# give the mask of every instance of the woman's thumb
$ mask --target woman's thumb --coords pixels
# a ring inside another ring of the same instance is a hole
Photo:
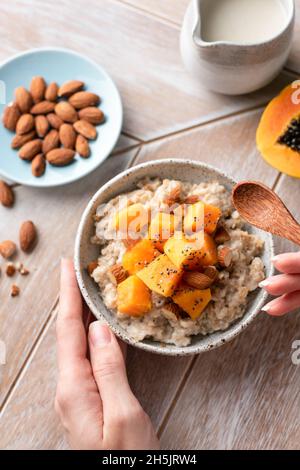
[[[126,371],[123,355],[119,345],[114,335],[108,327],[100,321],[96,321],[90,324],[89,331],[89,344],[91,363],[94,377],[100,393],[104,410],[108,413],[110,413],[109,407],[115,409],[118,402],[122,399],[123,403],[127,400],[131,400],[133,395],[129,386]]]

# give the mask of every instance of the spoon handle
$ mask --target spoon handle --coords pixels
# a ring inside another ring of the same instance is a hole
[[[282,232],[280,236],[285,238],[299,245],[300,245],[300,226],[296,220],[292,218],[287,218],[285,222],[285,226],[282,228]]]

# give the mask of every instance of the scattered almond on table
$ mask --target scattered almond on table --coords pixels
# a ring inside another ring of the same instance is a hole
[[[11,277],[15,276],[16,274],[20,274],[22,276],[26,276],[30,273],[28,269],[19,261],[13,263],[12,258],[17,254],[17,247],[16,243],[10,240],[5,240],[0,243],[0,254],[4,260],[8,260],[5,267],[5,272],[6,276]],[[37,230],[35,224],[31,221],[26,221],[21,224],[19,232],[19,243],[21,250],[27,253],[31,252],[36,245],[37,237]],[[11,297],[17,297],[20,293],[20,288],[16,285],[12,285],[10,293]]]
[[[14,193],[12,187],[10,186],[5,182],[1,180],[0,181],[0,202],[3,206],[8,207],[12,207],[14,203]]]
[[[47,163],[54,166],[66,166],[74,160],[76,153],[83,158],[87,158],[91,155],[89,140],[97,139],[97,132],[96,127],[104,122],[105,118],[104,114],[98,106],[101,100],[97,94],[85,90],[85,83],[78,80],[71,80],[59,86],[56,82],[47,83],[43,77],[32,77],[29,91],[23,85],[15,89],[15,101],[6,107],[3,114],[3,124],[5,128],[16,133],[12,140],[11,145],[12,149],[18,149],[20,158],[31,163],[32,173],[36,178],[42,176],[46,170]],[[9,198],[0,183],[0,202],[4,205],[9,205]]]
[[[13,263],[8,263],[6,266],[6,275],[9,277],[15,276],[14,275],[16,271],[16,269]]]
[[[31,221],[27,221],[23,222],[20,228],[19,235],[20,246],[22,251],[27,252],[31,251],[35,244],[37,237],[37,231],[35,226],[33,222]]]
[[[15,284],[11,286],[11,297],[15,297],[19,295],[20,293],[20,288],[16,285]]]
[[[0,252],[1,256],[5,259],[8,259],[12,257],[16,253],[17,249],[16,245],[13,241],[9,240],[4,240],[6,241],[0,242]]]

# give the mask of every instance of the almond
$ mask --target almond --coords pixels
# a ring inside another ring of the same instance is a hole
[[[22,251],[27,252],[31,251],[36,241],[37,237],[37,233],[36,228],[33,222],[31,221],[26,221],[24,222],[23,222],[20,228],[19,237],[20,246],[22,250]]]
[[[16,271],[15,265],[12,263],[8,263],[6,266],[6,275],[9,277],[15,276],[14,275]]]
[[[36,136],[35,130],[34,130],[22,135],[15,135],[11,143],[11,148],[16,149],[17,149],[21,147],[28,142],[33,141]]]
[[[42,176],[44,174],[46,167],[46,163],[44,157],[42,153],[41,153],[37,155],[36,155],[32,161],[31,166],[31,168],[33,176],[38,177]]]
[[[181,188],[178,184],[178,186],[174,187],[166,197],[165,196],[164,203],[165,203],[170,206],[178,202],[180,202],[181,194]]]
[[[29,113],[30,110],[33,104],[33,100],[31,95],[28,90],[27,90],[22,86],[19,87],[15,89],[15,94],[16,102],[19,108],[22,113]]]
[[[209,266],[205,268],[204,273],[205,275],[209,277],[215,282],[217,280],[219,273],[215,266]]]
[[[55,112],[62,120],[68,122],[73,123],[79,118],[75,109],[70,103],[62,101],[55,106]]]
[[[57,83],[53,82],[47,86],[45,93],[45,99],[48,101],[56,101],[58,96],[58,87]]]
[[[92,106],[97,106],[100,102],[100,97],[96,94],[89,92],[85,91],[81,91],[72,95],[69,99],[69,103],[77,109],[81,109]]]
[[[34,157],[36,155],[41,152],[42,148],[42,141],[39,139],[35,139],[25,144],[21,147],[19,151],[19,155],[21,159],[31,161]]]
[[[227,231],[224,227],[219,227],[216,232],[214,239],[217,244],[221,245],[230,240],[230,236]]]
[[[178,305],[173,302],[169,302],[163,306],[163,310],[167,311],[167,313],[170,312],[172,313],[179,319],[187,317],[187,315]]]
[[[41,138],[45,137],[48,132],[49,128],[49,123],[47,118],[43,115],[39,115],[35,117],[35,128],[38,136]]]
[[[78,135],[76,141],[76,145],[75,147],[76,151],[80,156],[84,158],[88,158],[90,155],[90,148],[87,139],[81,135]]]
[[[31,109],[31,113],[34,115],[43,114],[47,114],[52,112],[53,111],[54,111],[56,105],[54,102],[48,101],[44,100],[46,101],[42,101],[34,105]]]
[[[8,259],[12,257],[16,252],[17,248],[15,243],[10,240],[6,240],[0,243],[0,253],[3,258]]]
[[[198,272],[194,271],[196,272],[188,272],[184,274],[183,279],[185,283],[192,287],[200,290],[209,288],[213,283],[213,279],[202,273]]]
[[[117,284],[119,284],[124,281],[128,277],[127,273],[124,269],[122,265],[116,264],[109,268],[110,273],[112,274],[115,279]]]
[[[75,130],[84,137],[89,140],[93,140],[96,139],[97,135],[97,131],[95,127],[87,121],[83,120],[80,120],[76,122],[75,121],[74,126]]]
[[[17,123],[21,115],[19,108],[16,103],[12,103],[5,108],[3,114],[3,118],[2,120],[4,127],[11,131],[15,131]]]
[[[231,251],[229,247],[223,247],[218,250],[218,262],[220,266],[224,268],[228,268],[231,264],[232,260],[232,255]]]
[[[43,141],[42,147],[42,151],[45,155],[52,150],[59,147],[60,143],[58,130],[52,129],[46,136]]]
[[[66,148],[73,149],[75,148],[76,137],[76,133],[72,125],[64,123],[60,128],[59,131],[59,136],[61,144]]]
[[[199,196],[195,195],[190,195],[189,197],[188,195],[184,201],[184,204],[194,204],[198,202],[199,202],[200,199]]]
[[[27,268],[26,269],[22,263],[19,263],[18,268],[17,268],[19,273],[23,276],[26,276],[31,273],[29,271]]]
[[[16,127],[16,133],[19,135],[27,134],[29,132],[34,128],[34,119],[32,115],[30,114],[23,114],[18,121]]]
[[[52,150],[46,154],[46,158],[48,162],[54,166],[63,166],[67,165],[72,162],[75,156],[75,151],[74,151],[70,149],[62,148],[59,148]]]
[[[51,113],[47,115],[47,119],[51,127],[57,130],[59,130],[60,127],[64,122],[59,116],[54,113]]]
[[[91,276],[93,272],[98,266],[98,261],[96,260],[91,262],[90,262],[87,267],[88,274]]]
[[[37,77],[33,77],[30,86],[30,92],[33,99],[34,103],[38,103],[44,100],[46,88],[46,84],[44,78],[40,76],[35,76]]]
[[[8,207],[12,207],[14,203],[14,194],[12,188],[5,182],[1,180],[0,181],[0,201],[3,206]]]
[[[61,97],[68,97],[77,92],[81,90],[84,86],[84,82],[77,80],[71,80],[66,82],[59,88],[58,92],[58,96]]]
[[[82,109],[78,112],[79,118],[87,121],[94,125],[98,125],[104,122],[104,113],[99,108],[95,107],[87,107]]]
[[[11,290],[11,297],[15,297],[19,295],[20,293],[20,288],[16,285],[12,285]]]

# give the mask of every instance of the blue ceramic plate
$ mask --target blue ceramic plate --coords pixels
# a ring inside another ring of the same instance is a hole
[[[100,106],[106,117],[105,123],[97,127],[98,135],[96,140],[90,142],[91,152],[90,158],[86,159],[76,156],[74,162],[67,166],[59,168],[48,165],[45,174],[41,177],[37,178],[32,175],[30,163],[22,161],[18,156],[18,151],[11,149],[10,144],[14,134],[5,129],[1,122],[0,129],[1,152],[0,157],[0,175],[18,183],[31,186],[44,187],[57,186],[73,182],[87,175],[97,167],[108,157],[115,145],[121,132],[123,111],[119,93],[112,80],[102,68],[92,61],[73,51],[57,48],[31,50],[20,54],[3,63],[0,68],[1,91],[5,83],[6,93],[6,99],[0,101],[8,103],[14,99],[14,92],[15,88],[22,85],[28,88],[32,77],[38,75],[43,76],[48,83],[55,81],[60,85],[66,81],[73,79],[82,80],[86,85],[86,89],[100,95],[102,100]],[[1,115],[6,104],[0,104]]]

